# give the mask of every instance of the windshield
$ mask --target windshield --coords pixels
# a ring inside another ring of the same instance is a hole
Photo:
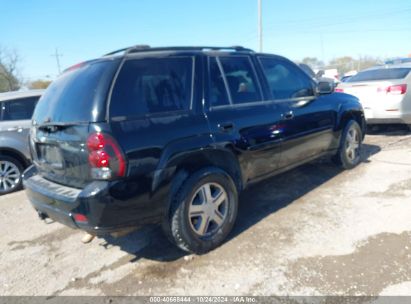
[[[119,63],[119,59],[97,60],[78,65],[76,68],[70,69],[53,82],[40,99],[33,115],[33,121],[38,124],[42,124],[46,122],[94,122],[104,120],[106,111],[106,102],[111,82]]]
[[[362,71],[348,79],[346,82],[350,82],[371,81],[386,80],[401,79],[405,78],[408,74],[410,72],[411,68],[383,68],[381,69],[377,69]]]

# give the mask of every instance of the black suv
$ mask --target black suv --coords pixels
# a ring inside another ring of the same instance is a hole
[[[360,151],[365,127],[363,111],[357,98],[343,93],[333,93],[328,83],[316,83],[294,63],[280,56],[256,53],[246,48],[185,47],[153,48],[140,46],[121,50],[69,68],[48,88],[35,109],[30,137],[30,146],[34,165],[25,171],[24,182],[29,199],[42,218],[49,217],[68,226],[82,229],[96,235],[130,230],[150,223],[162,223],[168,236],[183,250],[202,254],[221,244],[230,232],[236,220],[239,192],[252,183],[297,166],[324,155],[330,155],[345,168],[352,168],[360,162]]]

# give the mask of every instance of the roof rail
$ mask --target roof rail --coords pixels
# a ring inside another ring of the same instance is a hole
[[[151,47],[148,45],[137,45],[132,47],[124,48],[106,54],[103,56],[110,56],[119,53],[124,52],[124,54],[134,53],[138,52],[157,51],[232,51],[255,52],[251,49],[242,47],[242,46],[219,47],[211,46],[196,46],[190,47],[192,46],[162,47]]]
[[[134,46],[128,47],[113,51],[102,56],[110,56],[115,54],[120,53],[122,52],[127,53],[133,50],[146,50],[150,49],[150,46],[148,45],[136,45]]]

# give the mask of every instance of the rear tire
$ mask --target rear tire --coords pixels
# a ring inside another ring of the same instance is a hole
[[[22,189],[22,174],[24,169],[22,164],[16,159],[12,157],[8,156],[0,155],[0,195],[11,193],[18,190]]]
[[[357,166],[361,161],[361,155],[363,134],[360,126],[355,120],[351,120],[347,122],[347,123],[342,133],[341,138],[340,146],[337,153],[333,158],[334,162],[341,166],[342,168],[347,169],[351,169]]]
[[[166,232],[171,238],[174,243],[182,250],[198,254],[203,254],[219,246],[226,238],[233,228],[237,216],[238,204],[238,196],[236,187],[232,179],[227,173],[220,169],[212,167],[208,167],[196,172],[187,178],[174,196],[171,207],[171,213],[167,223],[165,223]]]

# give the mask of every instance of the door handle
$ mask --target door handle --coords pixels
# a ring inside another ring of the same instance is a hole
[[[218,127],[221,131],[226,132],[232,131],[234,128],[234,124],[231,122],[225,122],[227,123],[218,124]]]
[[[283,118],[286,120],[290,120],[290,119],[294,118],[294,114],[293,111],[289,111],[283,114]]]

